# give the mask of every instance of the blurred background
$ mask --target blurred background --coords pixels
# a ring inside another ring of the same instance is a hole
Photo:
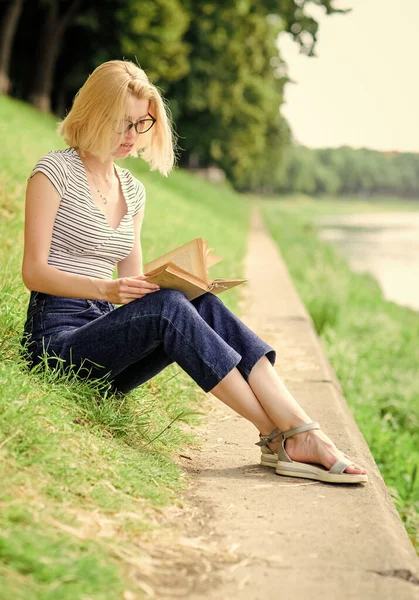
[[[329,196],[368,198],[370,207],[375,209],[374,215],[353,209],[356,215],[322,216],[317,219],[322,239],[334,244],[349,261],[354,270],[371,272],[379,282],[385,297],[419,310],[419,286],[415,284],[419,269],[419,215],[415,201],[419,195],[417,108],[419,104],[419,85],[415,73],[417,69],[417,54],[414,49],[416,25],[419,21],[419,4],[414,0],[401,0],[396,7],[388,0],[340,0],[335,6],[352,8],[351,13],[327,15],[320,7],[312,4],[305,7],[320,25],[315,60],[301,54],[289,35],[279,36],[280,52],[288,67],[288,74],[294,83],[286,86],[282,112],[291,127],[298,154],[291,177],[299,191],[315,195],[325,193]],[[402,199],[408,198],[413,202],[406,206]],[[309,147],[303,160],[303,146]]]

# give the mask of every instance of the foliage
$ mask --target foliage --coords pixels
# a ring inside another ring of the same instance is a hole
[[[190,75],[168,88],[168,94],[178,116],[177,123],[182,145],[185,150],[181,164],[204,165],[214,163],[223,169],[239,189],[259,183],[265,174],[264,170],[259,170],[256,163],[263,165],[268,154],[279,160],[282,145],[287,143],[287,130],[278,109],[282,99],[282,92],[285,78],[276,76],[270,62],[274,57],[280,62],[275,42],[282,26],[280,22],[267,20],[263,2],[229,2],[220,4],[207,0],[189,4],[192,17],[186,38],[191,47],[200,49],[190,54]],[[284,133],[283,139],[278,138],[280,133]]]
[[[152,81],[161,82],[176,80],[188,72],[188,46],[181,40],[188,23],[188,17],[179,0],[103,0],[99,3],[94,0],[84,0],[66,31],[56,65],[52,95],[54,112],[60,116],[71,106],[72,99],[78,89],[84,82],[88,74],[100,63],[112,59],[129,58],[139,63],[146,70]],[[30,92],[33,77],[27,77],[24,69],[29,58],[25,49],[29,46],[36,48],[38,43],[38,32],[45,17],[45,9],[39,1],[25,4],[14,46],[12,66],[12,77],[14,84],[14,95],[23,99],[27,98]]]
[[[312,149],[297,145],[290,148],[278,169],[278,184],[269,184],[269,192],[294,193],[303,193],[313,195],[378,195],[409,197],[419,197],[419,154],[392,152],[381,152],[365,148],[355,149],[345,146],[338,148]]]

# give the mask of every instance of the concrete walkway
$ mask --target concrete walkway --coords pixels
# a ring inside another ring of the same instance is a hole
[[[208,533],[222,551],[232,549],[241,559],[235,564],[226,566],[217,585],[202,593],[188,596],[188,600],[261,600],[276,598],[297,600],[306,596],[326,600],[419,600],[419,561],[367,445],[348,408],[332,369],[325,356],[310,319],[297,294],[278,251],[255,211],[253,218],[246,267],[249,282],[243,309],[244,321],[277,349],[277,369],[289,388],[313,420],[317,421],[341,450],[367,469],[370,481],[363,485],[337,485],[277,476],[274,471],[258,465],[260,450],[255,445],[257,433],[251,424],[214,399],[209,424],[204,429],[202,450],[193,452],[184,465],[196,480],[190,497],[206,516],[212,530]]]

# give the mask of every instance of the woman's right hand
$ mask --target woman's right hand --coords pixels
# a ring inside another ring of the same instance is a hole
[[[110,281],[107,287],[106,300],[114,304],[126,304],[136,299],[141,298],[148,294],[160,289],[159,285],[147,282],[147,276],[141,274],[140,276],[120,278]]]

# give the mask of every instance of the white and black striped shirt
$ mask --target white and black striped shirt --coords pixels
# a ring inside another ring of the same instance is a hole
[[[133,218],[145,204],[145,186],[127,170],[115,165],[127,207],[127,213],[115,230],[108,223],[105,215],[93,201],[84,166],[74,147],[50,152],[38,161],[29,178],[38,172],[44,173],[55,187],[60,197],[60,205],[54,222],[48,264],[63,271],[100,278],[111,279],[116,263],[128,256],[134,244],[134,233]]]

